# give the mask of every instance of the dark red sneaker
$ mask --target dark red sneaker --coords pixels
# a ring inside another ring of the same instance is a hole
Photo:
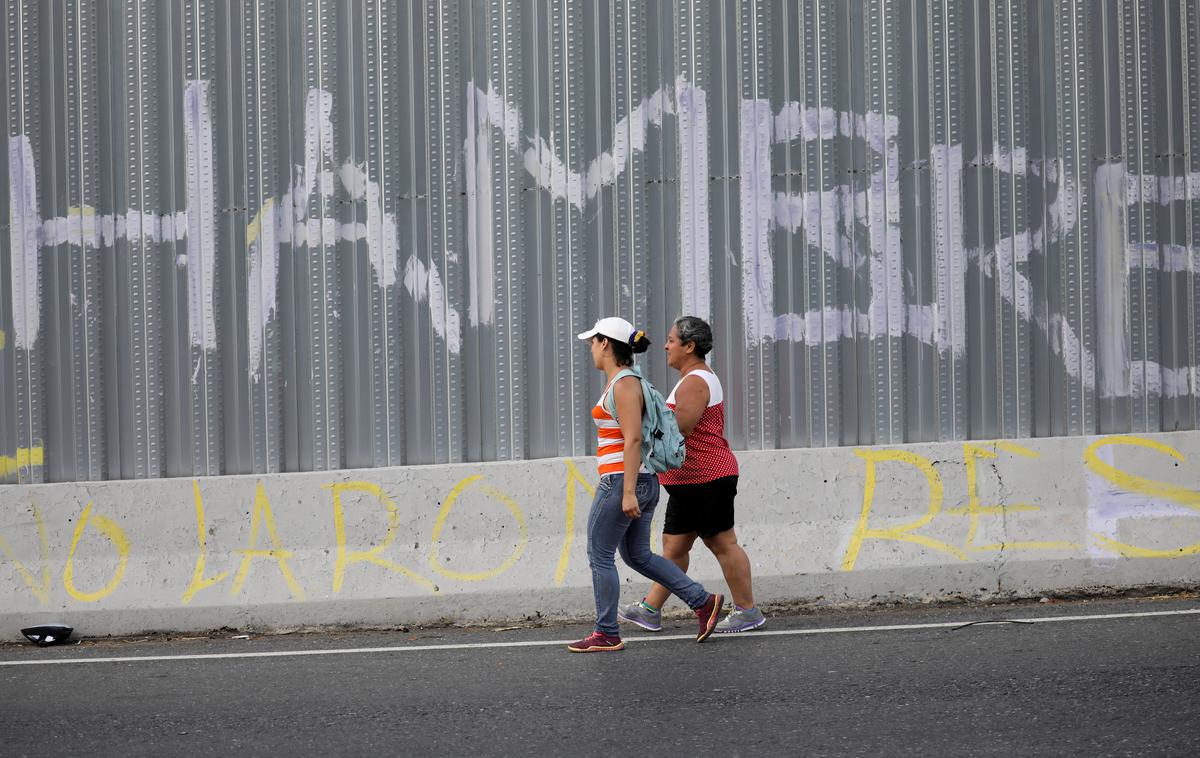
[[[620,637],[612,636],[599,632],[594,632],[588,637],[568,645],[569,652],[581,653],[611,651],[619,651],[624,649],[624,644]]]
[[[724,598],[722,594],[710,594],[704,605],[695,610],[699,623],[699,627],[696,642],[700,643],[705,641],[712,633],[718,622]]]

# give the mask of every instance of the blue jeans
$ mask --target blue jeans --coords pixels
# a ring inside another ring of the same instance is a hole
[[[625,563],[645,577],[666,587],[693,609],[699,608],[707,601],[708,593],[700,584],[692,580],[672,562],[652,552],[649,546],[652,516],[659,499],[659,481],[655,474],[640,474],[636,487],[636,495],[642,514],[638,519],[627,519],[622,509],[624,474],[613,474],[601,478],[589,514],[587,551],[592,574],[597,617],[596,630],[609,635],[619,635],[617,608],[620,592],[620,582],[613,555],[618,549]]]

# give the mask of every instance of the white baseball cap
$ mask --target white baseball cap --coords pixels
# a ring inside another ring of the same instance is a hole
[[[626,344],[632,344],[633,337],[638,333],[631,323],[619,317],[600,318],[591,329],[578,335],[579,340],[588,340],[597,335],[602,335]]]

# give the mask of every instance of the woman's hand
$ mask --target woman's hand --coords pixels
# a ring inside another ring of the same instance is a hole
[[[622,505],[622,510],[625,516],[630,519],[638,519],[641,515],[641,510],[639,506],[637,497],[635,492],[625,492],[623,496]]]

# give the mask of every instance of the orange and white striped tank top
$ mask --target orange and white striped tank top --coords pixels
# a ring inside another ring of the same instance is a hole
[[[622,431],[612,411],[605,407],[605,401],[610,393],[611,381],[592,410],[592,416],[598,430],[597,455],[599,474],[602,477],[613,474],[620,474],[624,472],[624,440]],[[641,466],[638,473],[649,473],[645,467]]]

